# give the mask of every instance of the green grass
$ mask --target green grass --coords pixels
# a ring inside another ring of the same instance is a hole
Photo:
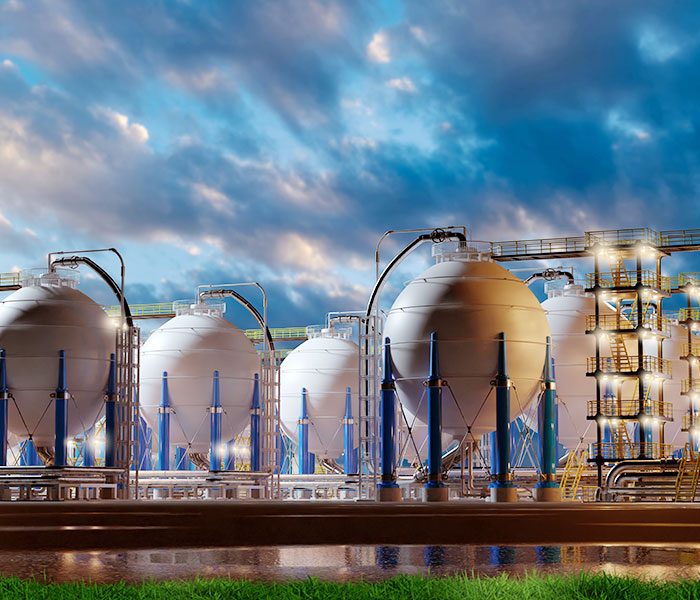
[[[150,599],[185,600],[209,599],[334,600],[385,600],[389,599],[444,600],[510,600],[542,599],[569,600],[598,599],[653,600],[700,599],[700,581],[657,582],[597,574],[580,574],[569,576],[530,576],[519,579],[502,576],[492,578],[460,577],[428,578],[403,576],[377,583],[335,583],[312,580],[284,583],[268,583],[221,579],[133,584],[99,584],[79,583],[51,584],[12,578],[0,579],[0,598],[9,600],[20,599],[74,599],[93,600]]]

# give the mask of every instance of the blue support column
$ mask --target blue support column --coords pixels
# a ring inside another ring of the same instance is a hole
[[[221,470],[222,460],[221,435],[222,423],[222,410],[220,396],[219,371],[215,370],[213,374],[212,401],[210,411],[210,471],[217,471]]]
[[[496,479],[490,484],[491,496],[491,502],[517,502],[517,489],[513,484],[511,472],[510,439],[510,395],[511,381],[507,374],[506,339],[506,334],[502,331],[498,337],[498,355],[497,372],[495,380],[496,390],[496,465],[492,472]]]
[[[158,413],[158,445],[157,466],[158,470],[170,470],[170,418],[171,408],[168,381],[168,375],[165,370],[162,374],[161,397]]]
[[[37,452],[32,439],[24,440],[20,445],[20,466],[41,466],[43,463]]]
[[[546,345],[546,352],[544,372],[544,394],[541,414],[542,418],[539,427],[540,455],[541,459],[541,480],[537,483],[534,493],[534,500],[539,501],[561,501],[561,493],[559,484],[556,479],[557,449],[556,408],[556,386],[554,376],[551,348],[551,338],[547,336]]]
[[[10,392],[7,383],[7,378],[6,355],[4,349],[0,349],[0,466],[7,466],[8,438],[8,416]]]
[[[300,416],[298,422],[298,469],[300,474],[314,474],[310,464],[310,457],[308,447],[308,441],[309,421],[307,405],[307,389],[302,387],[301,396],[301,405]]]
[[[391,357],[390,338],[385,338],[384,350],[383,375],[380,394],[381,440],[381,481],[378,485],[378,501],[402,501],[401,491],[396,481],[395,471],[396,401],[396,392]]]
[[[89,430],[84,432],[82,449],[83,463],[84,467],[95,467],[95,455],[93,441],[94,429]]]
[[[252,472],[259,472],[261,468],[261,416],[260,389],[259,374],[256,373],[254,377],[254,384],[253,395],[251,405],[251,417],[250,428],[251,432],[250,443],[250,467]]]
[[[186,448],[178,446],[175,451],[175,466],[176,470],[180,470],[187,471],[192,470],[192,465],[187,452]]]
[[[345,474],[352,474],[357,473],[357,469],[355,461],[354,438],[354,421],[352,411],[352,396],[351,387],[346,387],[345,412],[343,420],[344,444],[344,470]]]
[[[58,384],[55,393],[54,401],[55,407],[55,436],[54,459],[54,466],[59,467],[63,467],[67,466],[68,427],[67,418],[69,393],[67,389],[66,360],[65,350],[60,350],[59,355]]]
[[[110,356],[110,366],[106,393],[105,414],[105,467],[115,467],[117,462],[117,426],[116,383],[116,356],[113,352]]]
[[[495,475],[497,462],[497,444],[496,431],[492,431],[487,434],[488,436],[489,460],[490,472],[492,476]]]
[[[443,381],[439,373],[439,361],[438,338],[437,332],[432,332],[430,338],[430,347],[429,376],[426,381],[428,404],[428,480],[426,484],[424,497],[426,501],[446,501],[448,497],[448,489],[442,481],[442,392]]]

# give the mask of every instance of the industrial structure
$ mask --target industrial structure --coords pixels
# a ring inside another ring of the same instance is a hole
[[[0,495],[1,499],[158,498],[235,499],[239,498],[408,500],[443,501],[477,497],[495,502],[577,500],[694,500],[700,480],[698,453],[698,401],[700,397],[700,273],[663,273],[664,259],[674,253],[700,251],[700,230],[658,232],[648,229],[592,231],[576,237],[502,242],[475,241],[464,226],[387,232],[376,245],[376,280],[364,310],[328,313],[323,326],[271,328],[275,315],[263,286],[255,282],[199,285],[192,299],[130,306],[124,294],[125,265],[115,249],[52,252],[44,269],[0,275],[0,291],[11,292],[0,304]],[[390,305],[383,297],[385,284],[409,255],[428,244],[436,263],[408,283]],[[79,266],[93,270],[115,294],[116,305],[103,308],[77,289]],[[241,330],[225,316],[227,299],[238,303],[259,327]],[[384,241],[401,236],[410,240],[391,260],[381,260]],[[93,258],[97,252],[119,258],[119,282]],[[141,345],[138,323],[142,318],[163,321]],[[530,286],[544,279],[546,299],[540,302]],[[682,298],[676,313],[666,307]]]

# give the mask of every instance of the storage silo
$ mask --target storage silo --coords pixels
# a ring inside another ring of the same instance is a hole
[[[55,424],[52,395],[57,388],[60,350],[66,351],[67,388],[73,399],[67,405],[68,436],[75,436],[90,428],[99,416],[103,407],[111,354],[115,351],[115,326],[98,304],[77,289],[77,274],[64,272],[26,271],[21,276],[22,288],[12,293],[0,303],[0,348],[6,349],[8,386],[15,399],[17,408],[12,405],[9,411],[8,430],[23,440],[31,436],[44,458],[52,454],[55,441]]]
[[[309,440],[308,449],[320,459],[337,459],[344,451],[343,421],[348,386],[351,390],[352,410],[356,414],[358,403],[359,362],[359,348],[350,338],[350,330],[332,329],[309,329],[309,339],[290,352],[280,366],[280,417],[283,430],[294,442],[298,444],[298,422],[300,417],[302,400],[302,390],[306,389],[306,399],[309,424],[308,431]]]
[[[143,345],[141,351],[140,398],[142,414],[152,428],[157,431],[157,420],[163,385],[163,374],[167,372],[167,386],[171,409],[170,440],[171,446],[188,448],[191,460],[201,467],[208,467],[207,453],[210,447],[210,429],[209,424],[214,372],[219,371],[219,376],[223,437],[229,439],[239,434],[249,422],[255,374],[260,372],[260,360],[252,343],[243,332],[224,317],[225,304],[197,304],[175,303],[176,316],[154,331]]]
[[[522,281],[484,254],[462,247],[458,251],[439,253],[437,263],[409,283],[394,302],[386,320],[385,335],[390,339],[398,394],[405,406],[423,422],[427,422],[427,402],[422,400],[425,389],[423,383],[428,374],[429,338],[432,331],[438,331],[440,372],[454,393],[458,407],[447,389],[443,394],[443,431],[456,436],[464,435],[469,424],[476,439],[482,434],[496,429],[496,405],[491,383],[496,372],[498,351],[497,336],[504,331],[507,338],[508,372],[516,388],[511,398],[511,415],[513,419],[524,411],[540,388],[549,328],[545,314],[535,296]]]

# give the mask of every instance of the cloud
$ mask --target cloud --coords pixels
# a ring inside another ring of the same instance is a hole
[[[389,47],[388,40],[386,33],[381,31],[374,34],[366,49],[368,59],[373,62],[382,63],[389,63],[391,60],[391,55]]]
[[[387,81],[386,85],[389,87],[398,91],[412,94],[417,92],[417,89],[412,79],[408,77],[402,77],[400,78],[394,78]]]

